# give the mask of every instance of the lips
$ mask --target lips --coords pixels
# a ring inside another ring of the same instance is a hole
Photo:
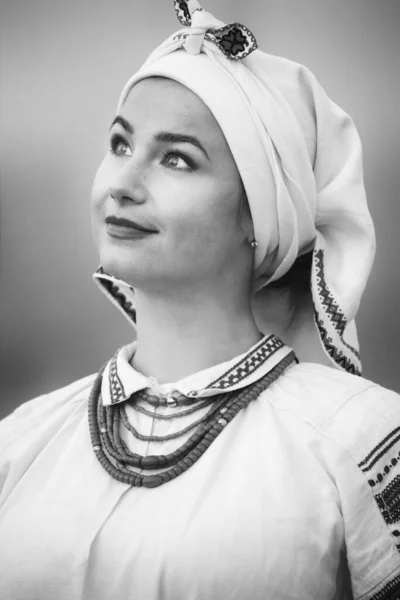
[[[106,224],[108,224],[126,228],[130,228],[136,230],[147,233],[157,233],[157,231],[153,229],[147,227],[134,221],[124,218],[113,216],[108,216],[105,220]]]

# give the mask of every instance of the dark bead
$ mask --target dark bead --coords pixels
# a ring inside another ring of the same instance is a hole
[[[147,469],[157,468],[158,467],[160,462],[158,456],[154,456],[148,455],[150,456],[142,457],[141,462],[142,468]]]
[[[175,478],[180,475],[183,471],[180,469],[176,469],[177,465],[175,465],[169,469],[170,474],[171,472],[171,477],[174,478]]]
[[[216,437],[224,428],[221,424],[217,423],[216,423],[212,429],[211,428],[210,433]]]
[[[163,478],[159,475],[149,475],[151,476],[147,476],[143,477],[142,485],[147,488],[150,488],[157,487],[163,483]]]
[[[194,460],[197,460],[201,455],[202,454],[200,450],[196,447],[190,453],[189,455],[191,458],[192,456]]]
[[[163,467],[167,465],[168,463],[168,458],[164,455],[160,455],[156,458],[158,458],[160,467]]]
[[[174,451],[169,454],[169,459],[173,461],[178,460],[180,456],[181,452],[181,449],[180,448]]]

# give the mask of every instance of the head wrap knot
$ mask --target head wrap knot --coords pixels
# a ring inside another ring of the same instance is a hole
[[[190,27],[190,32],[184,30],[177,33],[174,39],[183,39],[183,47],[191,54],[195,55],[200,53],[205,39],[214,42],[225,56],[233,60],[238,60],[247,56],[258,47],[254,35],[244,26],[236,22],[231,24],[227,25],[217,19],[210,13],[204,10],[197,0],[174,0],[175,11],[180,22],[186,27]]]

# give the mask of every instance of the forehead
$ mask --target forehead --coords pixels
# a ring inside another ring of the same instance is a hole
[[[210,110],[198,96],[182,84],[173,80],[161,77],[152,77],[141,80],[133,86],[120,112],[125,117],[132,122],[135,128],[144,125],[149,128],[195,134],[212,144],[218,143],[227,146],[225,138],[215,118]]]

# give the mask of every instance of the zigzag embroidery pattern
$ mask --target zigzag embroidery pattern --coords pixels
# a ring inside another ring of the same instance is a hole
[[[369,600],[400,600],[400,575],[398,575],[384,586],[382,589],[372,596]]]
[[[321,249],[315,253],[315,259],[316,275],[318,286],[318,290],[319,294],[322,298],[323,305],[332,323],[341,337],[347,324],[347,319],[337,303],[334,299],[327,285],[324,270],[324,251]]]
[[[267,339],[262,341],[259,345],[246,356],[242,360],[223,375],[213,382],[208,385],[206,389],[212,388],[225,389],[237,384],[250,375],[263,364],[281,348],[284,346],[283,342],[275,336],[271,335]]]
[[[350,373],[356,375],[361,376],[361,372],[349,357],[348,357],[334,345],[332,338],[329,335],[323,323],[322,319],[320,319],[317,311],[315,308],[314,314],[316,323],[320,333],[323,344],[326,349],[335,362],[337,364],[343,368]]]
[[[122,383],[119,377],[117,367],[117,354],[113,358],[110,364],[109,375],[109,379],[111,402],[113,404],[115,404],[122,400],[125,400],[125,391]]]
[[[128,301],[123,293],[119,289],[117,285],[113,284],[110,280],[106,279],[101,279],[100,282],[107,291],[118,303],[122,308],[126,314],[130,316],[133,321],[136,322],[136,312],[131,302]],[[107,275],[104,270],[100,267],[97,271],[98,274],[102,274]]]
[[[326,282],[324,267],[324,251],[320,248],[314,255],[314,260],[318,290],[318,294],[321,298],[325,310],[329,318],[337,332],[341,342],[359,361],[361,360],[360,353],[343,339],[344,330],[347,324],[347,318],[334,298]],[[325,337],[331,346],[333,343],[333,339],[329,337],[325,327],[322,327]],[[355,374],[361,375],[361,371],[356,368],[357,373]],[[318,314],[318,322],[322,322],[322,321]],[[327,345],[328,352],[332,355],[331,351]]]

